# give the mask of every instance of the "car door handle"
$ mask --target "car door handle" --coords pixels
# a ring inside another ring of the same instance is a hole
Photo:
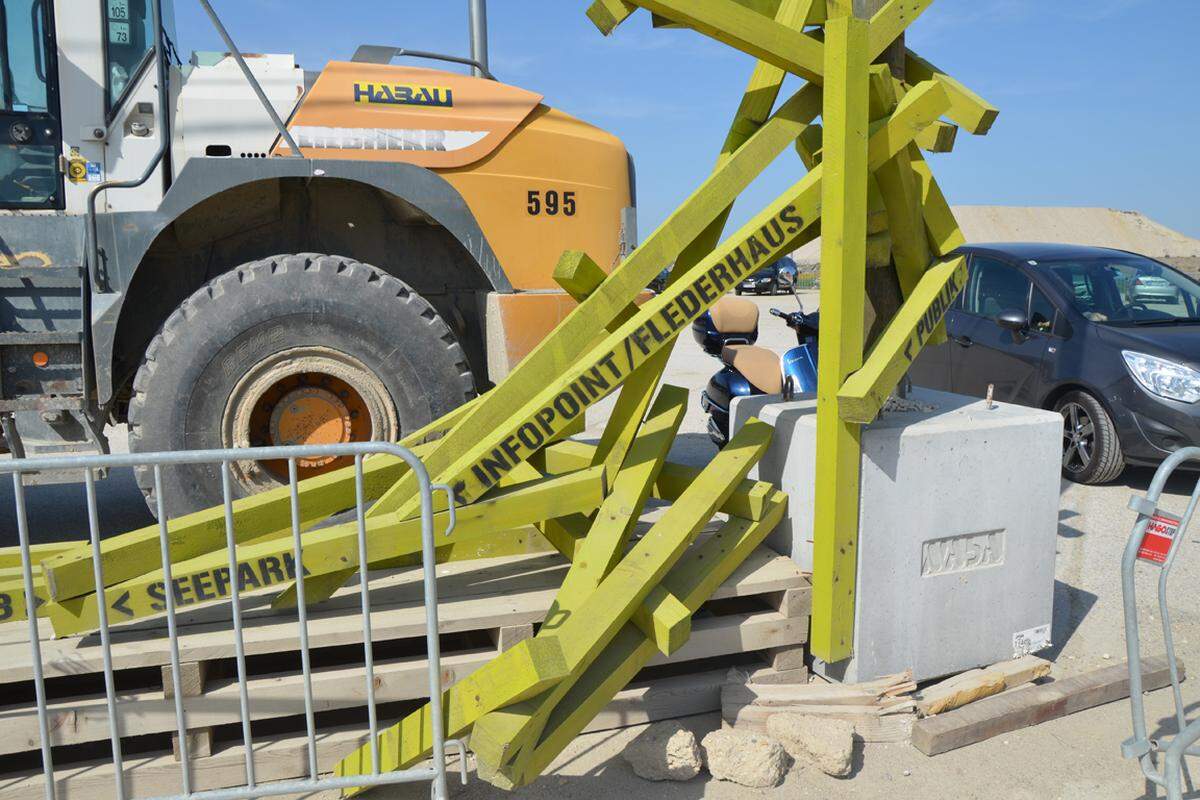
[[[966,336],[952,336],[951,339],[957,344],[965,348],[972,346],[973,342],[971,338]]]

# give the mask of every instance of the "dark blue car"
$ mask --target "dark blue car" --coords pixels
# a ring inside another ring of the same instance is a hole
[[[916,384],[972,396],[984,396],[991,385],[997,400],[1057,410],[1064,417],[1062,473],[1071,480],[1091,484],[1113,481],[1128,464],[1154,465],[1180,447],[1200,444],[1200,283],[1163,263],[1130,252],[1094,247],[1046,244],[997,244],[965,246],[970,272],[966,286],[946,316],[949,342],[924,350],[909,373]]]

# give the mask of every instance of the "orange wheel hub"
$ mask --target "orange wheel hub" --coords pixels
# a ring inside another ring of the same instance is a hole
[[[250,415],[251,432],[255,444],[270,446],[328,445],[370,440],[372,433],[370,413],[361,395],[344,380],[321,373],[301,373],[287,376],[276,382],[260,397]],[[296,460],[300,478],[322,473],[349,463],[350,458],[329,456]],[[268,470],[285,480],[287,473],[286,462],[263,462]]]

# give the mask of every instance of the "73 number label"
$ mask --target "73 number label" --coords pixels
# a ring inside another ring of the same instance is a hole
[[[572,191],[561,192],[554,190],[541,191],[537,190],[529,190],[527,194],[527,211],[530,216],[537,216],[541,215],[556,216],[560,214],[570,217],[575,215],[577,210],[576,199],[576,193]]]

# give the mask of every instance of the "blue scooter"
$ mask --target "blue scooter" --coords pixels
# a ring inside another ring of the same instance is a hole
[[[787,351],[781,358],[771,350],[757,346],[759,311],[755,302],[726,295],[692,324],[693,336],[706,353],[721,360],[725,366],[714,375],[701,395],[701,407],[710,415],[707,428],[709,436],[718,447],[723,447],[729,440],[730,405],[733,398],[769,394],[781,394],[786,400],[799,393],[816,392],[817,386],[819,312],[808,314],[803,311],[789,313],[773,308],[769,312],[795,331],[798,346]]]

